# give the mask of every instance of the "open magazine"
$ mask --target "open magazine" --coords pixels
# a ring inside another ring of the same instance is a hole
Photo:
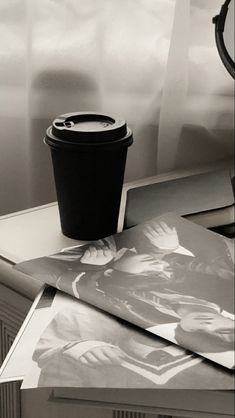
[[[234,273],[233,252],[222,237],[171,213],[169,213],[115,235],[88,244],[67,248],[56,254],[20,263],[15,268],[35,278],[120,318],[125,320],[184,348],[229,368],[234,368]]]
[[[22,389],[42,387],[57,388],[65,388],[148,389],[167,389],[216,390],[231,391],[234,387],[233,371],[214,364],[171,343],[89,305],[51,287],[45,287],[37,297],[6,359],[0,372],[0,382],[14,379],[18,376],[23,382]],[[77,396],[83,394],[78,391]]]

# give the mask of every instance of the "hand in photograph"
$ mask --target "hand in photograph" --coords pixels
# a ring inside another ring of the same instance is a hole
[[[224,316],[218,312],[201,312],[195,311],[197,312],[191,312],[184,316],[180,321],[180,325],[183,330],[187,332],[200,332],[211,335],[219,340],[229,347],[232,351],[233,349],[235,337],[234,332],[234,320],[228,317]]]
[[[152,245],[153,245],[158,248],[163,250],[172,251],[176,250],[179,246],[178,234],[175,228],[171,228],[164,222],[158,222],[160,223],[151,224],[147,224],[144,228],[143,232],[146,237],[148,238]]]
[[[98,265],[100,266],[108,264],[109,262],[113,260],[114,256],[114,251],[106,245],[101,246],[97,246],[91,245],[85,251],[83,255],[80,260],[82,264]]]
[[[220,363],[233,370],[235,366],[234,355],[234,345],[235,341],[234,328],[234,320],[217,312],[194,311],[196,312],[190,312],[181,319],[175,330],[175,339],[177,343],[192,351],[196,352],[212,360],[217,361],[220,359]]]
[[[92,348],[83,354],[79,359],[80,362],[84,365],[92,367],[101,366],[121,365],[122,362],[125,355],[118,347],[107,344],[107,346],[95,347]]]

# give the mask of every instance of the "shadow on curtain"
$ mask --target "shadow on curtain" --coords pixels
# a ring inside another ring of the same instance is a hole
[[[129,151],[125,177],[126,181],[153,175],[158,171],[172,171],[175,167],[196,166],[232,156],[232,146],[231,131],[233,127],[232,112],[232,83],[219,60],[214,42],[214,30],[211,20],[220,7],[221,1],[206,2],[197,0],[68,0],[61,2],[54,0],[2,0],[0,7],[1,62],[0,71],[0,215],[56,200],[49,150],[42,142],[45,130],[56,115],[73,111],[96,110],[125,119],[133,130],[135,142]]]

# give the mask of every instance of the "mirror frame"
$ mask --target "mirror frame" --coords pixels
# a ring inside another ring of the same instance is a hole
[[[224,41],[224,33],[225,23],[228,11],[229,5],[231,1],[232,0],[226,0],[222,6],[220,12],[220,14],[215,16],[213,19],[213,23],[215,24],[215,38],[218,51],[221,59],[224,65],[234,80],[235,78],[235,64],[228,52]]]

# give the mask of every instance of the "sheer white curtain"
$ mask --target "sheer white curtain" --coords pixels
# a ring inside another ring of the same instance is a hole
[[[232,120],[232,82],[220,62],[214,43],[214,29],[210,19],[220,10],[221,1],[177,0],[0,0],[0,52],[1,56],[0,77],[0,214],[55,200],[53,180],[49,151],[42,141],[45,131],[55,116],[72,111],[97,110],[126,119],[134,134],[135,144],[129,149],[126,171],[126,180],[154,175],[157,171],[170,171],[177,166],[198,165],[210,160],[218,160],[231,156],[233,142],[231,138]]]

